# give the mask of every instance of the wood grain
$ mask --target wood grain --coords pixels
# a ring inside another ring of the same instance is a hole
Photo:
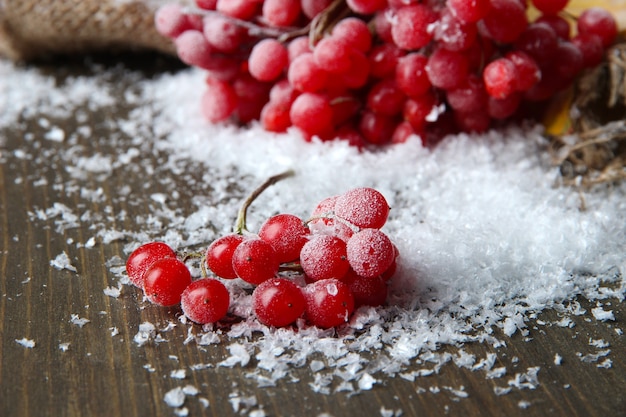
[[[488,380],[484,372],[447,364],[438,373],[411,381],[398,377],[381,379],[372,390],[351,396],[341,393],[326,395],[313,392],[309,386],[315,376],[308,366],[291,370],[294,381],[285,377],[274,387],[261,388],[245,375],[255,369],[254,359],[244,368],[211,367],[191,371],[193,365],[218,362],[227,356],[226,343],[202,347],[184,343],[188,328],[180,325],[167,332],[167,342],[140,346],[132,341],[141,322],[166,323],[176,317],[177,311],[146,305],[136,289],[125,286],[119,299],[104,295],[103,289],[116,283],[107,263],[116,256],[125,259],[124,241],[100,242],[90,248],[79,245],[94,236],[93,221],[101,222],[115,230],[134,230],[133,218],[149,214],[151,193],[170,191],[158,181],[147,182],[140,172],[115,171],[104,181],[95,173],[85,178],[73,178],[57,155],[64,144],[40,139],[45,131],[37,122],[42,115],[23,117],[17,125],[0,132],[3,141],[0,160],[0,415],[13,417],[144,416],[172,416],[176,413],[162,400],[168,390],[189,384],[198,388],[200,394],[185,401],[190,416],[239,416],[260,408],[269,416],[317,416],[325,412],[333,416],[380,416],[382,410],[401,410],[403,416],[626,416],[626,342],[618,330],[624,328],[625,304],[612,300],[616,321],[601,323],[585,315],[573,317],[574,328],[550,325],[561,317],[554,311],[543,312],[530,324],[527,338],[518,334],[507,340],[506,348],[477,343],[461,347],[479,359],[494,351],[498,355],[497,366],[505,366],[508,374]],[[115,125],[116,116],[129,110],[121,105],[87,115],[94,140],[80,142],[82,154],[116,155],[117,147],[128,141]],[[39,218],[37,213],[60,202],[78,214],[90,213],[88,218],[60,232],[55,218]],[[539,367],[539,384],[531,389],[513,389],[506,395],[495,395],[494,387],[506,388],[517,373],[522,374],[532,367]],[[586,363],[580,357],[599,351],[589,341],[601,339],[609,343],[611,368],[597,367],[603,359]],[[80,61],[59,66],[42,64],[42,69],[60,77],[89,72]],[[143,57],[143,63],[128,63],[135,70],[148,67],[145,74],[177,69],[155,57]],[[52,268],[49,261],[65,251],[79,273]],[[101,198],[88,203],[71,187],[77,184],[91,190],[101,189]],[[183,188],[177,204],[183,215],[195,191]],[[235,394],[243,398],[256,397],[257,405],[234,410]],[[116,190],[129,185],[133,194],[133,200],[120,199]],[[73,314],[91,320],[81,328],[70,321]],[[187,376],[182,380],[169,377],[172,371],[186,368]],[[34,348],[27,348],[15,341],[23,338],[36,341]],[[68,131],[75,129],[74,120],[57,120]],[[145,154],[157,166],[162,154]],[[458,352],[458,347],[441,347],[442,351]],[[595,306],[581,299],[582,306],[588,310]],[[561,366],[554,363],[556,353],[563,358]],[[421,369],[424,365],[413,364],[407,370]],[[24,140],[26,133],[34,134],[35,140]],[[62,343],[70,343],[66,352],[59,348]],[[209,400],[206,409],[199,397]],[[18,157],[17,150],[30,157]],[[120,334],[110,335],[115,327]]]

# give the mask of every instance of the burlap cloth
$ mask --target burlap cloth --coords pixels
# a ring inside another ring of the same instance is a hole
[[[174,52],[172,42],[158,34],[154,27],[154,13],[159,6],[173,0],[0,0],[0,54],[14,60],[26,60],[55,54],[76,53],[122,49],[147,49],[170,53]]]

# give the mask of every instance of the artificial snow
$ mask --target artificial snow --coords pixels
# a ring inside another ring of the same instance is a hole
[[[228,367],[232,367],[236,365],[246,366],[249,362],[251,357],[247,347],[240,343],[234,343],[228,346],[230,356],[226,359],[218,364],[221,366]]]
[[[305,143],[294,129],[282,135],[263,131],[257,123],[245,129],[226,124],[209,125],[199,114],[204,72],[191,69],[148,79],[128,70],[123,75],[133,85],[130,96],[109,80],[124,69],[99,70],[98,75],[71,77],[58,84],[52,76],[0,60],[0,89],[10,105],[0,111],[0,130],[33,119],[45,133],[26,135],[24,141],[43,141],[55,151],[36,156],[20,149],[1,157],[27,160],[33,164],[52,161],[63,165],[70,179],[51,184],[79,203],[74,208],[53,200],[48,207],[34,207],[29,217],[61,235],[81,225],[89,225],[92,236],[84,245],[88,248],[123,241],[126,256],[141,243],[160,239],[176,249],[204,245],[230,231],[244,195],[272,175],[292,168],[297,174],[269,188],[253,204],[248,216],[248,228],[254,232],[269,215],[284,212],[307,217],[320,200],[359,186],[374,187],[384,195],[392,208],[384,230],[399,249],[398,267],[386,308],[359,309],[348,324],[338,329],[320,330],[299,321],[296,330],[266,328],[252,318],[249,296],[234,283],[227,283],[236,294],[231,311],[242,316],[242,321],[225,331],[182,323],[190,328],[184,344],[197,344],[199,349],[210,349],[213,344],[227,343],[228,356],[218,362],[195,365],[194,372],[216,366],[256,368],[247,375],[265,387],[290,376],[289,368],[308,366],[314,374],[309,388],[320,393],[374,389],[380,375],[399,376],[411,380],[436,373],[448,362],[481,373],[488,379],[505,378],[508,368],[496,365],[496,353],[478,359],[460,349],[456,354],[440,353],[438,348],[479,341],[498,349],[519,332],[525,335],[530,317],[545,309],[556,309],[565,316],[554,325],[573,328],[574,322],[567,315],[590,315],[597,321],[615,321],[614,312],[599,305],[587,313],[575,299],[578,295],[594,300],[615,299],[622,302],[626,293],[624,246],[626,226],[621,217],[626,208],[626,184],[600,187],[585,193],[586,210],[582,210],[578,192],[558,185],[559,169],[551,165],[541,127],[520,126],[478,135],[451,135],[434,149],[424,148],[417,138],[389,148],[360,152],[342,141]],[[133,219],[135,226],[130,231],[119,226],[129,224],[126,212],[115,212],[100,189],[81,186],[86,178],[101,183],[118,172],[160,183],[160,192],[150,192],[148,201],[128,186],[109,189],[111,200],[146,206],[146,212]],[[123,96],[131,112],[111,122],[120,133],[106,138],[95,138],[84,111],[112,110]],[[539,386],[539,367],[530,367],[494,387],[494,394],[505,395],[513,389],[534,389]],[[116,283],[100,291],[99,295],[117,298],[127,280],[123,258],[114,256],[105,263]],[[132,339],[137,348],[163,340],[154,323],[143,322]],[[115,154],[83,154],[83,141],[114,142]],[[580,355],[580,360],[610,368],[609,350],[592,344],[601,351]],[[235,412],[256,410],[257,399],[236,394],[229,398]],[[181,413],[186,393],[180,387],[167,393],[164,400]],[[79,273],[65,251],[49,262],[53,268]],[[177,207],[178,195],[193,191],[190,207]],[[59,129],[62,119],[77,120],[76,131]],[[104,207],[102,214],[87,210],[94,202]],[[461,399],[468,393],[462,389],[449,390]],[[155,165],[144,154],[162,155]],[[15,342],[32,348],[33,341],[22,339]],[[419,369],[407,373],[410,364]],[[15,178],[17,184],[29,179]]]
[[[609,310],[609,311],[605,310],[601,307],[596,307],[591,310],[592,313],[595,319],[601,321],[614,321],[615,319],[613,312]]]
[[[69,322],[81,328],[85,325],[90,322],[90,320],[86,318],[82,318],[77,314],[71,314],[71,316]]]
[[[73,272],[77,272],[77,268],[71,264],[71,262],[67,253],[63,252],[55,257],[56,258],[50,261],[50,265],[55,268],[59,270],[68,270]]]
[[[23,338],[19,339],[15,339],[15,342],[24,347],[27,348],[31,349],[35,347],[36,343],[34,340],[26,338]]]
[[[144,322],[139,325],[138,331],[133,338],[133,340],[137,345],[141,346],[147,343],[152,340],[156,337],[156,328],[153,323],[149,322]]]
[[[120,282],[120,284],[116,287],[111,287],[113,286],[106,287],[103,291],[104,294],[111,297],[116,298],[118,298],[121,294],[122,287]]]
[[[164,396],[164,400],[169,407],[180,407],[184,404],[186,395],[183,391],[182,387],[176,387],[167,392]]]
[[[180,379],[185,379],[187,375],[186,374],[186,370],[184,369],[177,369],[179,370],[174,370],[170,372],[170,376],[171,378]]]

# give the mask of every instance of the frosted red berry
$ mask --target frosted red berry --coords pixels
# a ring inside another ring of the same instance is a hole
[[[333,214],[335,205],[338,195],[327,197],[318,203],[311,213],[311,217],[329,216]],[[321,219],[324,220],[330,220],[328,219]]]
[[[595,67],[601,63],[604,57],[605,52],[603,47],[602,40],[598,35],[581,33],[571,39],[572,43],[578,47],[583,57],[583,63],[584,67],[589,68]]]
[[[366,106],[373,111],[377,113],[392,116],[401,113],[406,97],[403,91],[402,92],[393,78],[388,79],[384,79],[373,85],[370,89],[366,99]]]
[[[456,125],[461,131],[471,133],[482,133],[488,130],[491,124],[491,119],[486,109],[474,112],[461,112],[455,111],[453,115]]]
[[[372,36],[367,24],[364,20],[354,17],[350,17],[341,20],[334,26],[331,33],[333,38],[341,40],[352,47],[363,52],[369,51],[372,45]]]
[[[227,234],[210,243],[202,260],[211,272],[220,277],[230,279],[237,277],[253,286],[251,301],[252,310],[260,323],[275,327],[288,326],[303,317],[310,325],[326,328],[339,326],[349,320],[356,306],[364,305],[377,306],[385,302],[387,295],[387,282],[394,273],[398,251],[385,234],[378,229],[363,227],[369,225],[381,226],[387,219],[389,208],[384,197],[375,189],[363,187],[323,199],[313,210],[313,218],[306,222],[291,214],[274,215],[262,224],[257,235]],[[133,252],[127,261],[128,274],[135,279],[142,274],[144,295],[152,303],[163,306],[180,305],[184,315],[197,324],[215,323],[225,317],[229,310],[231,301],[229,290],[220,279],[206,277],[207,268],[202,267],[203,278],[193,281],[190,269],[185,262],[197,258],[199,254],[192,253],[181,262],[170,247],[158,241],[141,246]],[[272,178],[264,183],[245,200],[238,217],[236,229],[247,233],[245,214],[251,201],[268,186],[289,174],[285,173]],[[277,101],[289,101],[290,89],[283,85],[274,91],[273,99]],[[295,271],[300,271],[301,275],[296,281],[286,278]],[[350,211],[349,205],[365,206],[365,210]]]
[[[195,322],[201,324],[214,323],[220,320],[227,314],[230,303],[230,296],[228,291],[224,284],[216,279],[205,278],[194,281],[186,287],[181,296],[181,308],[186,317]]]
[[[396,73],[396,66],[399,62],[399,58],[406,54],[406,53],[392,43],[385,43],[384,44],[376,45],[372,47],[368,54],[369,69],[372,77],[379,78],[384,78],[392,76]]]
[[[175,44],[178,56],[183,62],[189,65],[205,69],[211,68],[214,65],[212,61],[212,55],[213,49],[205,38],[203,33],[197,30],[187,30],[178,36],[175,40]]]
[[[469,61],[467,56],[461,52],[452,51],[442,48],[437,48],[431,55],[426,66],[426,71],[429,79],[432,85],[441,89],[446,90],[452,89],[458,87],[463,84],[469,74]]]
[[[321,95],[313,93],[303,93],[296,98],[293,103],[290,110],[290,116],[292,124],[310,135],[314,135],[323,133],[327,131],[331,128],[333,120],[333,112],[328,99]]]
[[[216,10],[228,16],[243,20],[249,20],[259,13],[260,2],[253,0],[217,0]]]
[[[426,93],[432,86],[426,70],[428,62],[428,56],[418,52],[409,54],[398,59],[395,69],[395,78],[398,86],[407,96],[418,96]]]
[[[563,10],[569,1],[570,0],[532,0],[532,4],[539,10],[544,13],[550,15],[554,15],[558,13]]]
[[[407,50],[415,50],[426,46],[433,39],[433,32],[431,26],[437,19],[437,13],[425,4],[412,4],[398,9],[394,18],[391,31],[393,40],[399,48]]]
[[[463,51],[468,49],[477,41],[477,26],[473,23],[468,23],[461,20],[452,12],[448,9],[444,9],[441,13],[438,21],[434,29],[434,39],[440,47],[454,51]]]
[[[248,67],[251,75],[258,80],[263,81],[273,81],[280,77],[287,67],[289,59],[286,47],[281,43],[274,39],[265,39],[255,44],[249,56]]]
[[[528,22],[524,6],[517,0],[491,0],[491,5],[486,15],[480,22],[483,28],[483,33],[495,41],[501,43],[509,43],[515,41],[525,29]]]
[[[300,0],[264,0],[262,7],[262,17],[270,26],[283,27],[294,26],[301,14],[302,9]]]
[[[126,262],[126,270],[130,280],[134,285],[140,288],[143,288],[145,271],[155,262],[164,258],[176,258],[176,252],[169,246],[162,242],[150,242],[140,246],[131,253]]]
[[[338,196],[334,208],[336,215],[360,228],[381,228],[385,223],[389,214],[390,208],[384,196],[378,190],[368,187],[360,187],[348,191]]]
[[[153,263],[146,271],[144,275],[144,292],[146,296],[152,303],[163,306],[172,306],[180,303],[182,294],[185,289],[192,281],[191,274],[187,266],[181,261],[175,258],[163,258]]]
[[[163,35],[171,38],[175,38],[191,26],[186,15],[185,14],[181,5],[176,3],[169,3],[159,7],[155,13],[155,27],[158,32]]]
[[[487,113],[491,118],[501,120],[505,119],[512,116],[516,112],[519,107],[522,97],[521,93],[512,93],[504,98],[500,99],[490,96],[487,102]]]
[[[516,89],[517,85],[517,73],[516,68],[512,61],[506,58],[498,58],[487,65],[483,72],[483,79],[487,93],[491,96],[500,99],[502,99],[513,93]]]
[[[338,237],[330,235],[313,235],[304,245],[301,250],[299,257],[301,266],[304,272],[311,280],[316,281],[333,278],[340,279],[345,275],[349,268],[349,264],[347,259],[346,244],[343,240]]]
[[[312,325],[323,328],[329,328],[338,326],[347,322],[354,310],[354,298],[347,285],[339,280],[333,279],[317,281],[306,286],[304,291],[306,302],[305,316]]]
[[[552,69],[560,79],[569,84],[584,67],[584,58],[582,52],[574,43],[567,41],[560,41],[554,53],[554,61]]]
[[[355,12],[361,14],[367,15],[372,14],[385,8],[387,4],[385,0],[346,0],[348,7]]]
[[[248,238],[238,245],[233,254],[233,269],[239,278],[249,283],[257,285],[266,280],[275,276],[278,271],[280,264],[275,252],[270,244],[258,238]]]
[[[203,19],[203,33],[209,44],[215,49],[221,52],[230,53],[236,52],[242,45],[246,38],[247,31],[232,19],[219,14],[208,14]]]
[[[391,143],[395,144],[404,143],[413,135],[417,133],[415,131],[409,122],[405,121],[397,125],[392,136]]]
[[[538,17],[535,21],[535,23],[541,23],[549,25],[554,31],[558,38],[562,40],[570,40],[570,30],[571,30],[569,22],[564,18],[558,15],[547,15],[545,14]]]
[[[584,10],[578,18],[577,23],[578,33],[583,34],[593,34],[598,36],[601,38],[603,46],[606,48],[611,45],[617,36],[618,31],[617,22],[611,13],[604,9],[597,7],[591,7],[591,8]]]
[[[375,277],[380,275],[391,266],[395,258],[395,250],[393,244],[386,234],[379,230],[371,229],[364,229],[354,234],[348,241],[346,247],[348,261],[353,270],[359,275],[365,277]]]
[[[238,102],[238,97],[232,85],[228,82],[215,79],[208,79],[206,89],[202,97],[201,106],[202,115],[208,120],[213,123],[224,121],[231,117],[237,108]]]
[[[490,0],[474,0],[470,1],[466,0],[447,0],[447,5],[456,16],[462,21],[469,23],[474,23],[484,18],[487,14],[490,8]]]
[[[320,13],[329,6],[334,0],[301,0],[301,4],[304,15],[310,19],[312,19]]]
[[[349,52],[349,60],[350,64],[347,71],[340,74],[340,85],[341,89],[358,89],[366,85],[369,79],[370,69],[369,60],[365,54],[355,48],[351,48]]]
[[[511,61],[515,68],[516,75],[515,89],[522,92],[528,90],[541,80],[541,71],[539,66],[535,60],[529,55],[521,51],[511,51],[505,55],[505,58]]]
[[[437,120],[439,114],[436,97],[433,93],[429,92],[422,95],[418,96],[406,100],[403,110],[403,117],[411,126],[415,132],[422,132],[428,122],[433,122]]]
[[[244,236],[237,234],[230,234],[220,237],[212,242],[207,249],[206,254],[206,262],[207,266],[213,273],[219,277],[229,279],[237,278],[237,275],[234,270],[232,265],[233,261],[233,254],[238,245],[244,241]]]
[[[263,106],[260,117],[260,121],[264,129],[270,132],[285,132],[291,125],[291,121],[289,113],[290,104],[286,105],[279,103],[270,101]]]
[[[478,111],[484,108],[487,102],[487,94],[481,77],[471,74],[463,85],[455,89],[447,91],[446,97],[449,104],[454,110],[465,112],[473,112]]]
[[[301,288],[292,281],[286,278],[272,278],[262,283],[255,288],[252,297],[252,308],[258,320],[267,326],[284,327],[293,323],[303,315],[306,305],[305,297]]]
[[[378,145],[384,145],[390,143],[397,121],[395,117],[377,113],[372,111],[366,111],[361,114],[358,127],[359,131],[369,144]]]
[[[217,0],[195,0],[195,4],[200,8],[206,10],[216,10]]]
[[[305,52],[296,57],[289,66],[287,74],[290,84],[296,89],[303,92],[316,92],[321,90],[327,85],[328,73],[317,65],[312,52]]]
[[[314,46],[313,54],[315,63],[323,70],[334,73],[340,73],[348,71],[350,68],[350,49],[353,48],[345,40],[331,36],[322,39]]]
[[[388,293],[388,288],[387,284],[383,278],[379,276],[373,278],[360,276],[353,271],[351,269],[346,275],[343,280],[347,285],[354,298],[355,307],[364,306],[372,306],[374,307],[384,305],[386,301]]]
[[[530,24],[520,35],[514,44],[515,49],[522,51],[534,58],[537,63],[547,63],[553,60],[553,56],[557,47],[559,40],[557,35],[553,28],[546,23],[539,22]]]
[[[301,218],[291,214],[278,214],[267,219],[260,228],[258,234],[260,238],[271,245],[280,263],[290,262],[298,259],[302,247],[308,240],[309,230]]]

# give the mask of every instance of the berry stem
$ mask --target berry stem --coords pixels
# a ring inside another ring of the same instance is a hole
[[[186,262],[190,259],[198,259],[200,260],[200,264],[202,276],[202,278],[208,278],[208,272],[206,266],[206,256],[204,253],[198,252],[189,252],[191,253],[187,253],[182,256],[179,257],[182,258],[182,262]]]
[[[332,219],[332,220],[343,224],[349,228],[354,232],[359,232],[360,228],[340,217],[336,216],[334,212],[324,213],[319,215],[313,216],[304,221],[304,223],[307,227],[311,222],[318,220],[328,219]]]
[[[279,272],[295,272],[302,273],[303,271],[302,267],[299,262],[290,262],[292,263],[287,263],[281,264],[279,268]]]
[[[309,37],[309,42],[312,47],[323,37],[325,33],[330,31],[338,21],[350,14],[350,10],[347,6],[344,0],[335,0],[325,9],[312,20],[310,24]]]
[[[274,184],[282,180],[295,175],[294,171],[290,169],[290,170],[284,172],[270,177],[252,192],[244,201],[238,213],[235,225],[234,232],[238,234],[243,234],[247,229],[246,225],[247,211],[249,207],[252,203],[261,193]]]

